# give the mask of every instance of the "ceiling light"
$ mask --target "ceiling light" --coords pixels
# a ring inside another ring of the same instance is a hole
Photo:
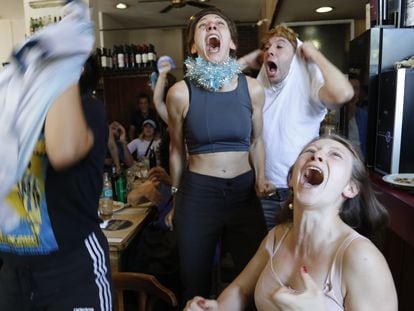
[[[324,13],[331,12],[333,9],[333,7],[325,6],[327,7],[320,7],[315,10],[315,12],[320,13]]]
[[[128,5],[124,3],[119,3],[114,6],[118,9],[127,9],[128,7]]]

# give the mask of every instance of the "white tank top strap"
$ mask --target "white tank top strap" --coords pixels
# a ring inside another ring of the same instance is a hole
[[[273,234],[274,239],[273,242],[273,251],[271,255],[270,262],[270,264],[271,270],[275,278],[279,284],[281,286],[285,286],[275,271],[273,265],[273,259],[280,247],[282,243],[286,237],[291,228],[291,225],[288,225],[283,234],[281,238],[277,241],[275,241],[275,234]],[[275,243],[275,242],[277,242],[276,246]]]
[[[326,278],[324,290],[325,295],[329,298],[335,303],[343,309],[343,300],[344,298],[342,294],[342,275],[343,257],[346,250],[352,242],[357,238],[365,238],[355,231],[354,231],[345,238],[337,249],[333,258],[332,263],[330,269]]]

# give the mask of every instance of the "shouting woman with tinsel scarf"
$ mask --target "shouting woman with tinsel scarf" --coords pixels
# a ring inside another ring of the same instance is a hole
[[[264,154],[262,137],[262,109],[264,101],[264,91],[257,81],[242,74],[234,56],[237,43],[237,35],[234,23],[218,9],[208,8],[191,17],[187,30],[188,48],[191,55],[185,62],[187,70],[184,80],[178,82],[168,92],[167,101],[170,135],[170,168],[174,201],[174,211],[167,216],[166,221],[177,233],[182,283],[184,287],[184,300],[197,295],[211,295],[211,274],[214,257],[219,255],[218,249],[229,251],[234,264],[234,276],[240,272],[254,254],[266,232],[264,218],[258,196],[267,191],[269,186],[264,176]]]

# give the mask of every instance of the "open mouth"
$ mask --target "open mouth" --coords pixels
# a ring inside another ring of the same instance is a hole
[[[323,182],[324,178],[324,176],[323,172],[319,168],[312,166],[307,168],[304,174],[304,182],[313,186],[319,185]]]
[[[208,51],[211,52],[218,52],[220,48],[221,43],[220,42],[219,38],[216,36],[211,36],[207,39],[207,43]]]
[[[277,66],[274,62],[270,61],[267,62],[268,71],[271,72],[276,72],[278,67]]]

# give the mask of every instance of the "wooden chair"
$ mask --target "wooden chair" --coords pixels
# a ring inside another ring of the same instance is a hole
[[[117,305],[117,311],[124,311],[124,291],[132,291],[137,293],[137,311],[152,311],[155,303],[159,299],[163,300],[172,306],[177,306],[177,300],[175,295],[172,291],[165,287],[153,276],[148,274],[131,272],[118,272],[113,274],[113,282]]]

